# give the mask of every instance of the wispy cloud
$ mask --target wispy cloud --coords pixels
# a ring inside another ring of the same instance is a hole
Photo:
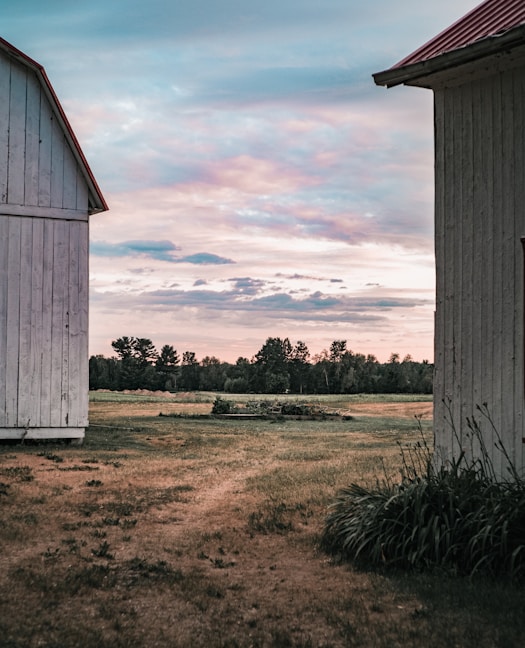
[[[236,262],[233,260],[213,254],[209,253],[196,253],[191,255],[181,257],[175,260],[175,262],[180,263],[188,263],[198,265],[217,265],[232,264]]]
[[[278,319],[286,318],[303,320],[305,318],[318,322],[331,321],[380,320],[384,320],[388,312],[397,309],[415,309],[432,305],[432,300],[423,298],[388,297],[358,297],[334,296],[318,291],[303,297],[297,297],[290,293],[280,292],[270,295],[260,296],[258,290],[248,291],[244,288],[244,282],[237,282],[231,290],[186,290],[174,289],[154,290],[138,293],[133,296],[128,294],[123,300],[122,305],[131,308],[163,308],[198,307],[204,311],[229,311],[259,313]],[[99,294],[92,295],[95,301],[108,299],[108,293],[103,297]],[[110,298],[115,305],[119,304],[119,296],[113,294]]]
[[[136,240],[117,243],[111,243],[100,241],[94,241],[91,245],[90,251],[94,256],[107,257],[138,257],[147,258],[174,263],[186,263],[198,265],[218,265],[235,263],[233,260],[210,253],[197,253],[185,256],[178,256],[174,253],[181,249],[169,241],[150,241],[146,240],[134,241]],[[144,274],[145,270],[142,268],[129,270],[138,274]]]
[[[174,252],[180,249],[169,241],[130,240],[117,243],[110,243],[102,241],[95,241],[91,243],[90,252],[96,256],[111,257],[124,257],[128,256],[137,257],[147,257],[158,260],[175,262]]]

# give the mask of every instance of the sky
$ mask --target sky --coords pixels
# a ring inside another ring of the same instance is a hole
[[[342,338],[355,353],[373,354],[384,362],[394,353],[432,361],[435,276],[433,250],[433,136],[431,91],[406,87],[387,89],[375,86],[371,74],[387,69],[479,4],[476,0],[398,0],[264,0],[89,0],[2,0],[2,37],[44,66],[110,209],[90,218],[90,354],[112,355],[111,341],[124,335],[150,338],[158,349],[169,343],[180,353],[193,350],[199,360],[210,355],[229,362],[253,357],[269,336],[305,342],[313,356]]]

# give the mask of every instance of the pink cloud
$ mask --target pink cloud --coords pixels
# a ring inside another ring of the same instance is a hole
[[[298,118],[294,119],[289,119],[283,122],[282,126],[287,132],[292,133],[299,134],[309,133],[319,128],[319,124],[318,120],[309,118]]]
[[[280,194],[295,191],[302,187],[315,185],[320,181],[312,175],[308,175],[294,168],[280,164],[275,161],[257,158],[247,155],[242,155],[232,158],[224,159],[209,166],[205,173],[208,182],[212,184],[231,188],[248,194]]]

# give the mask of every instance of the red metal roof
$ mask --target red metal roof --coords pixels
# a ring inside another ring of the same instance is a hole
[[[513,28],[525,23],[525,0],[486,0],[452,25],[411,54],[395,65],[391,69],[401,68],[411,64],[423,62],[442,54],[462,48],[482,39],[501,34]]]
[[[107,211],[108,207],[99,187],[64,111],[42,65],[41,65],[19,50],[7,41],[0,37],[0,48],[7,52],[22,62],[28,67],[34,70],[47,93],[48,98],[52,103],[62,124],[66,137],[68,138],[73,151],[83,171],[94,202],[91,213]]]

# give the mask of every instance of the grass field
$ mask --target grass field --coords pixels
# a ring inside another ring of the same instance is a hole
[[[335,564],[316,547],[326,510],[336,491],[351,482],[372,482],[387,472],[395,477],[400,467],[400,446],[419,440],[418,415],[424,435],[431,440],[431,404],[428,397],[316,397],[316,402],[352,415],[350,420],[303,421],[285,420],[219,420],[208,417],[216,394],[141,395],[96,393],[91,397],[89,430],[82,448],[55,444],[0,446],[0,646],[5,647],[228,647],[459,646],[464,647],[522,646],[525,629],[523,588],[502,582],[459,579],[450,574],[404,574],[361,572],[346,564]],[[241,403],[255,396],[223,396]]]

